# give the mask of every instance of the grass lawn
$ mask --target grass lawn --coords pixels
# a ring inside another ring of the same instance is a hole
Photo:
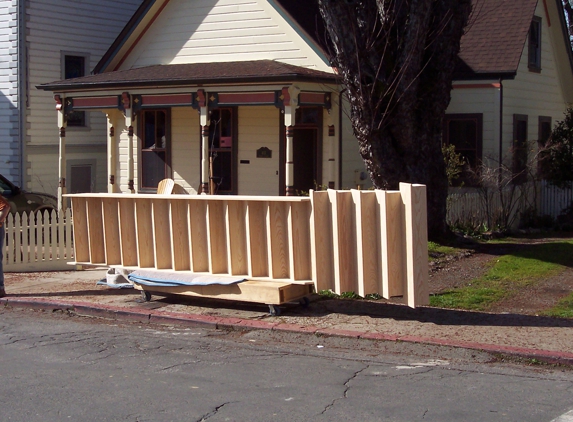
[[[554,276],[565,270],[566,266],[573,266],[573,240],[533,244],[511,254],[501,256],[493,260],[486,274],[474,280],[465,287],[449,290],[439,294],[431,296],[430,301],[431,306],[446,308],[450,308],[485,311],[493,304],[513,294],[522,288],[548,277]],[[551,316],[573,317],[573,294],[564,299],[553,309],[543,314]]]

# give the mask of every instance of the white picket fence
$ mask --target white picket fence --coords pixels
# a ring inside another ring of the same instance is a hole
[[[5,223],[5,239],[3,253],[4,272],[27,272],[72,270],[76,268],[67,264],[74,261],[73,250],[73,240],[71,210],[62,213],[51,211],[27,215],[26,213],[21,214],[10,214]]]

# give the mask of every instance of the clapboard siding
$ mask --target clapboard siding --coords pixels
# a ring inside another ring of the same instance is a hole
[[[36,89],[37,85],[62,79],[61,58],[63,52],[88,56],[88,73],[94,67],[142,1],[140,0],[126,0],[119,2],[111,0],[88,0],[71,2],[63,0],[29,0],[27,8],[27,42],[29,46],[29,107],[27,115],[27,125],[26,142],[30,147],[55,145],[59,143],[55,106],[52,93]],[[100,145],[101,148],[88,148],[84,154],[68,154],[67,159],[89,159],[97,161],[96,191],[103,191],[106,187],[106,116],[100,112],[89,112],[87,120],[88,128],[67,128],[66,145]],[[28,159],[27,187],[56,194],[58,181],[58,149],[53,153],[37,155]]]
[[[3,59],[0,65],[0,173],[18,183],[20,176],[19,167],[19,109],[18,86],[18,17],[17,12],[18,4],[16,0],[0,2],[0,55]]]
[[[280,15],[266,0],[208,0],[189,2],[182,0],[171,0],[154,24],[138,43],[122,65],[123,69],[158,64],[167,64],[197,62],[217,62],[264,59],[273,59],[297,65],[331,71],[328,65]]]
[[[492,84],[481,82],[478,83],[492,86],[481,88],[456,88],[455,83],[451,95],[451,101],[447,109],[446,114],[482,114],[483,123],[482,134],[482,156],[484,159],[493,158],[497,159],[499,152],[499,116],[500,110],[499,95],[499,88]],[[466,86],[470,84],[463,84]]]
[[[197,111],[189,107],[184,107],[178,108],[176,107],[172,109],[171,117],[172,127],[172,145],[171,150],[173,174],[173,180],[188,190],[192,188],[197,191],[199,190],[201,165],[200,156],[201,141],[199,119]]]
[[[249,106],[247,107],[239,107],[238,112],[239,127],[238,140],[238,194],[243,195],[279,195],[279,168],[280,112],[276,107]],[[268,147],[272,152],[272,158],[256,158],[256,151],[262,147]],[[250,164],[241,164],[240,160],[248,160]]]

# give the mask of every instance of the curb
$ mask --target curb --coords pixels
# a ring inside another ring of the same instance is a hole
[[[56,301],[47,301],[39,299],[22,299],[5,297],[0,300],[0,306],[5,306],[34,309],[71,311],[83,316],[120,318],[134,322],[139,322],[163,324],[167,323],[214,329],[244,331],[264,330],[279,331],[328,337],[337,337],[381,341],[413,343],[474,350],[521,359],[529,359],[551,364],[573,366],[573,353],[526,348],[491,344],[414,336],[400,336],[389,334],[364,332],[307,326],[295,324],[242,319],[233,317],[218,317],[196,314],[185,314],[155,310],[143,311],[135,311],[131,309],[101,304],[97,306],[88,302],[75,302],[71,303]]]

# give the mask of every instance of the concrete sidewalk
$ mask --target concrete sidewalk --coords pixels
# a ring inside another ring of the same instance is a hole
[[[509,314],[493,314],[445,310],[427,307],[417,309],[376,301],[320,299],[312,301],[308,308],[290,304],[284,305],[281,316],[270,316],[267,305],[247,304],[238,302],[201,299],[173,295],[166,297],[153,295],[151,302],[143,302],[139,291],[131,289],[118,290],[96,285],[97,280],[105,278],[106,268],[80,271],[29,273],[9,273],[5,275],[8,296],[0,300],[2,306],[71,310],[78,314],[130,319],[145,322],[163,323],[168,322],[211,326],[215,328],[251,330],[256,329],[279,330],[323,336],[337,336],[385,341],[398,341],[472,349],[573,366],[573,320]]]

